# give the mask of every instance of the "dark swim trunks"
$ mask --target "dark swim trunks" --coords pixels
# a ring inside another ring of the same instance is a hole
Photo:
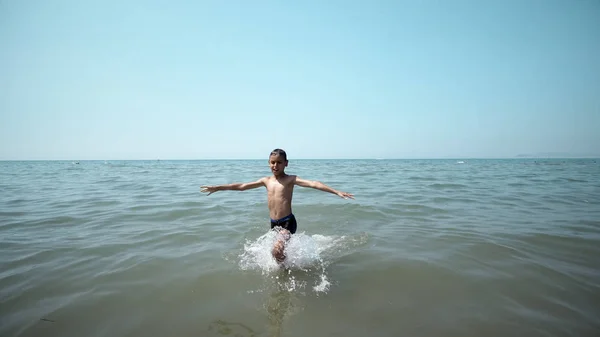
[[[271,219],[271,229],[275,228],[276,227],[281,227],[290,231],[293,235],[296,231],[297,227],[297,222],[295,216],[291,214],[278,220],[275,220]]]

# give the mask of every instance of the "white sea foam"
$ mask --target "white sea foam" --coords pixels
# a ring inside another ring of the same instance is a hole
[[[304,233],[295,233],[287,243],[285,251],[287,258],[281,265],[276,262],[271,253],[273,245],[276,239],[275,231],[270,231],[254,240],[249,240],[245,243],[243,251],[240,255],[239,265],[242,270],[258,270],[277,281],[281,286],[289,291],[306,288],[309,282],[314,292],[327,292],[331,284],[326,274],[326,268],[339,253],[356,241],[343,236],[308,235]]]

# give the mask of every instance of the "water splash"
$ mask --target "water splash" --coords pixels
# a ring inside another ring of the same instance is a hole
[[[285,251],[287,258],[282,264],[277,263],[271,254],[272,248],[276,240],[276,235],[275,231],[269,231],[255,240],[247,240],[240,255],[239,265],[242,270],[256,270],[277,282],[280,288],[292,291],[306,289],[309,284],[315,293],[325,293],[330,289],[331,283],[327,275],[327,268],[333,261],[349,252],[352,247],[365,243],[367,238],[366,234],[362,234],[357,237],[342,236],[308,235],[304,233],[295,233],[287,243]]]

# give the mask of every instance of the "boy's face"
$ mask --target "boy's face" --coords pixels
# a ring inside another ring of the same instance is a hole
[[[269,158],[269,165],[272,171],[275,176],[278,176],[284,173],[284,168],[288,166],[288,161],[283,159],[283,157],[279,155],[271,155]]]

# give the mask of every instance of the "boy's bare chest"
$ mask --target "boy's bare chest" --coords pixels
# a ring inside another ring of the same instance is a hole
[[[282,196],[291,194],[293,189],[293,184],[288,182],[271,181],[267,185],[267,189],[270,195],[275,196],[275,195]]]

